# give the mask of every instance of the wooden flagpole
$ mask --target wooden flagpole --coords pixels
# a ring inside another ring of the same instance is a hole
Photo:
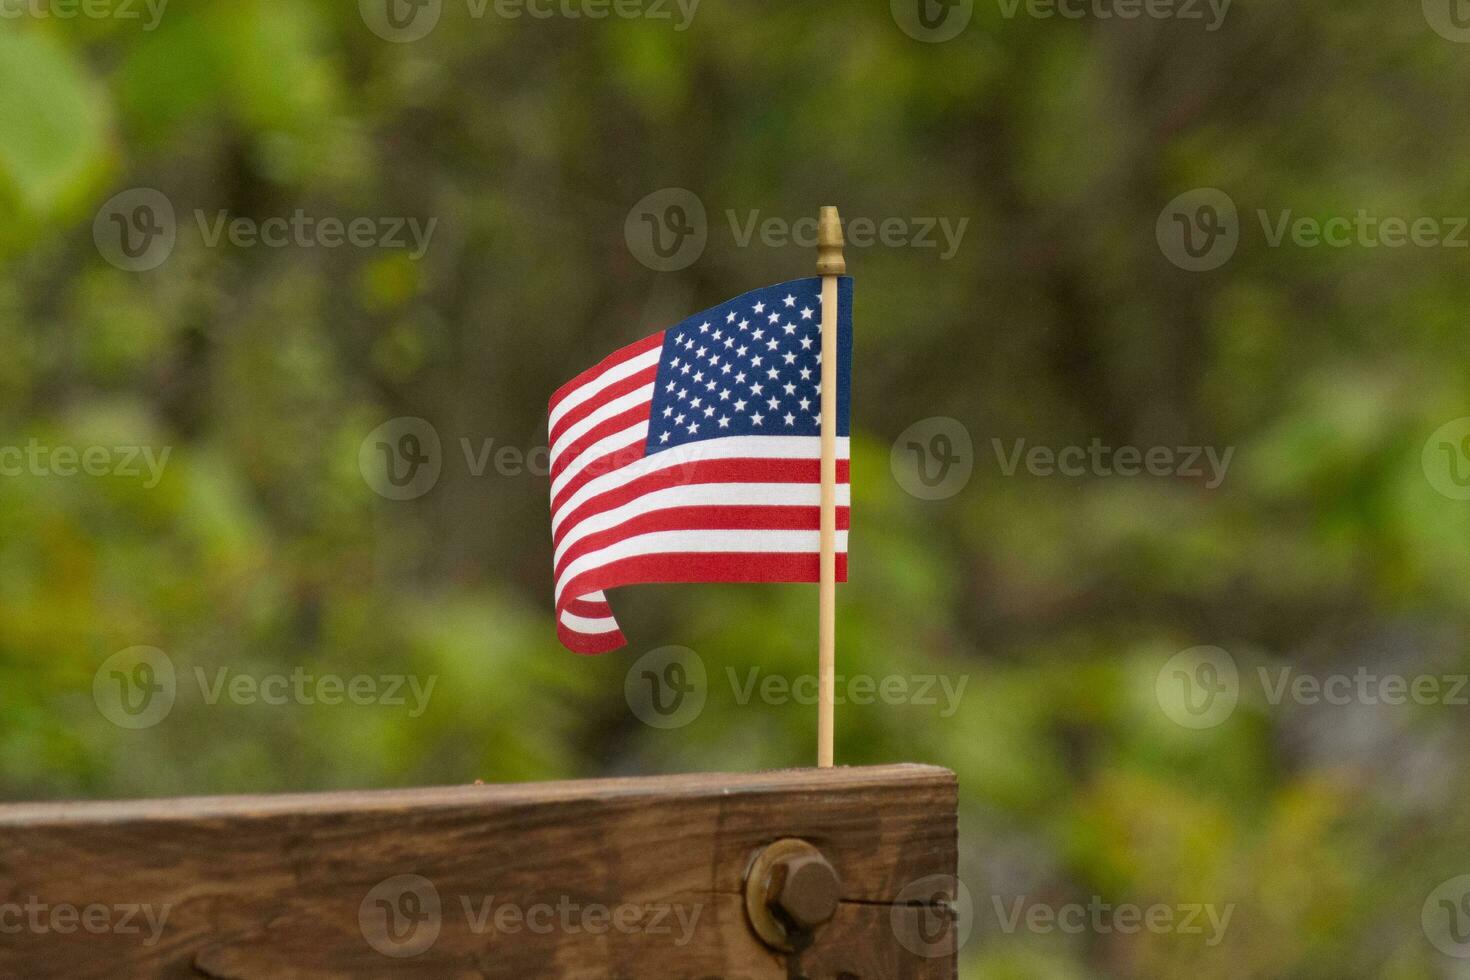
[[[822,278],[820,441],[821,451],[819,602],[819,684],[818,767],[825,768],[833,766],[835,691],[836,480],[838,324],[838,277],[845,274],[844,243],[840,218],[836,206],[822,206],[819,217],[817,269]]]

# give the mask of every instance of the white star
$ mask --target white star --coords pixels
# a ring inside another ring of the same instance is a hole
[[[783,329],[787,335],[791,335],[795,333],[796,327],[794,323],[783,324]]]
[[[666,406],[663,412],[663,417],[667,418],[671,416],[673,411],[672,406]]]
[[[680,363],[680,358],[676,357],[670,361],[670,367],[677,367]]]
[[[726,321],[728,323],[733,323],[735,320],[736,314],[733,310],[728,313]]]
[[[679,369],[681,374],[688,375],[690,371],[690,366],[686,363]]]
[[[739,327],[742,331],[748,329],[749,321],[748,319],[742,319],[739,323]]]
[[[724,336],[722,331],[717,329],[712,336],[712,340],[720,340]]]
[[[775,410],[780,407],[779,401],[774,397],[767,400],[767,404],[770,409]]]
[[[696,351],[696,355],[702,358],[706,355],[707,348],[701,345]]]
[[[821,418],[820,414],[813,416],[813,420],[816,425],[820,427],[821,423]]]
[[[810,400],[806,398],[802,398],[799,402],[800,407],[805,411],[810,408]]]
[[[800,338],[800,342],[803,350],[810,350],[812,343],[812,338],[808,337]]]
[[[721,366],[721,373],[725,375],[729,374],[731,370],[731,365],[728,363],[726,363]]]
[[[747,403],[744,399],[737,399],[734,403],[735,410],[743,412]]]
[[[711,357],[710,362],[712,366],[718,366],[720,362],[719,355],[715,355]]]
[[[713,417],[715,410],[713,406],[708,406],[704,411],[705,417]]]
[[[770,379],[774,380],[779,377],[779,373],[776,368],[772,368],[767,370],[767,375]]]
[[[735,374],[735,381],[738,383],[743,383],[746,378],[746,373],[742,371]]]
[[[682,425],[686,417],[684,413],[679,413],[681,414],[676,415],[674,419],[676,425]]]
[[[706,390],[713,392],[716,387],[716,383],[712,380],[707,382],[706,383]]]
[[[768,323],[775,325],[779,323],[780,318],[780,314],[774,312],[769,315],[768,319]]]
[[[787,352],[783,354],[784,362],[789,365],[795,362],[796,356],[793,352]]]
[[[682,400],[687,397],[687,389],[680,389],[677,394],[677,397]]]
[[[753,367],[760,367],[763,361],[763,356],[757,355],[752,357],[751,363]]]
[[[729,399],[730,392],[729,389],[724,389],[719,393],[720,400],[725,401]]]
[[[729,424],[729,418],[725,416],[721,416],[718,422],[720,428],[728,428]]]
[[[687,427],[690,434],[696,434],[698,431],[698,423],[692,423]]]
[[[767,346],[768,350],[774,351],[778,349],[778,341],[774,339],[767,342]]]
[[[699,329],[701,333],[707,333],[709,329],[710,325],[708,322],[706,322],[700,325]]]
[[[736,348],[736,352],[737,356],[745,356],[748,350],[747,346],[742,344],[740,347]]]
[[[670,433],[666,431],[660,434],[660,443],[667,443],[670,437]]]
[[[794,425],[794,415],[788,412],[784,417],[785,424],[789,426]]]
[[[672,381],[667,384],[666,388],[666,392],[673,392],[677,383]]]
[[[803,367],[800,372],[800,377],[804,380],[809,380],[812,372],[810,368]]]
[[[765,306],[764,302],[758,302],[753,308],[753,312],[758,314],[764,312]]]
[[[725,339],[724,346],[728,349],[733,348],[734,344],[734,338],[730,337]]]
[[[694,374],[693,379],[696,382],[702,381],[704,378],[703,372],[699,371]]]
[[[763,393],[763,385],[758,382],[751,386],[752,395],[759,395]]]
[[[696,397],[690,401],[690,406],[693,408],[699,408],[702,403],[702,398]]]
[[[801,311],[802,320],[810,320],[812,316],[813,312],[809,307],[804,307]]]
[[[785,307],[790,308],[794,306],[795,302],[795,296],[788,294],[783,300]]]
[[[787,382],[783,387],[786,394],[791,395],[795,395],[795,387],[794,383]]]
[[[751,419],[753,425],[758,426],[762,425],[764,416],[759,412],[752,414]]]
[[[761,339],[764,335],[765,331],[759,328],[752,333],[753,339],[757,340]]]

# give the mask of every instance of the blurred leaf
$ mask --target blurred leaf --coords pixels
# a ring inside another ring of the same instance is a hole
[[[0,182],[25,211],[37,217],[48,216],[79,199],[90,186],[106,157],[107,103],[89,79],[83,66],[60,43],[37,31],[18,31],[8,28],[0,36]]]

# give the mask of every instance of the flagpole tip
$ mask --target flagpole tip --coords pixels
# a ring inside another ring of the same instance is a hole
[[[841,221],[836,206],[822,206],[819,213],[818,230],[818,254],[817,267],[819,275],[843,275],[846,271],[845,260],[843,252],[844,242]]]

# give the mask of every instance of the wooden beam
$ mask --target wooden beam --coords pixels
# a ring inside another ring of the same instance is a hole
[[[957,783],[949,771],[920,765],[695,775],[502,786],[0,807],[0,976],[80,978],[126,976],[249,978],[408,976],[526,978],[557,977],[900,980],[954,977],[954,955],[935,952],[934,922],[944,923],[943,908],[914,901],[905,888],[916,880],[955,875]],[[807,948],[787,958],[761,945],[745,920],[743,876],[762,846],[787,836],[815,843],[840,875],[840,907]]]

